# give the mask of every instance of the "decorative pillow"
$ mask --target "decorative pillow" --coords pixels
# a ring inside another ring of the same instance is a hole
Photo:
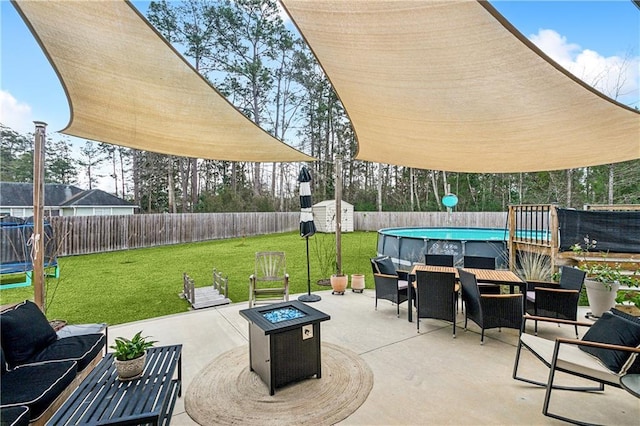
[[[397,275],[396,269],[390,257],[386,256],[384,257],[375,259],[378,269],[381,274],[392,275]]]
[[[621,373],[630,374],[640,374],[640,356],[638,356],[638,353],[632,353],[629,358],[629,359],[622,368]],[[636,317],[614,308],[611,309],[612,314],[619,316],[635,323],[640,327],[640,317]],[[640,348],[640,344],[636,347]]]
[[[34,302],[26,301],[11,309],[0,314],[0,328],[2,343],[2,348],[7,362],[11,368],[26,362],[38,352],[57,339],[57,335],[42,312]]]
[[[615,315],[610,312],[605,312],[589,329],[585,334],[582,340],[624,346],[637,347],[640,343],[640,324],[631,321],[619,315]],[[579,346],[580,349],[596,357],[609,369],[617,374],[624,372],[623,368],[628,367],[627,364],[631,357],[631,353],[622,351],[583,346]]]

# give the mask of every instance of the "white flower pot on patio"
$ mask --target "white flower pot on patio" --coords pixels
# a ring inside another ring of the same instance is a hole
[[[600,282],[586,279],[584,283],[587,292],[587,296],[592,315],[598,318],[605,312],[615,306],[615,300],[620,284],[616,282],[609,284],[605,284]]]

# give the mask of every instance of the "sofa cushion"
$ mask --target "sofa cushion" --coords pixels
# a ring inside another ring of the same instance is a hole
[[[640,374],[640,357],[637,353],[633,353],[625,364],[621,370],[621,373],[632,374]],[[640,317],[636,317],[614,308],[612,308],[611,313],[617,316],[628,319],[628,320],[640,325]]]
[[[640,323],[636,323],[619,315],[615,315],[610,312],[605,312],[589,329],[585,334],[582,340],[587,341],[632,347],[637,347],[640,343]],[[580,349],[598,358],[607,368],[616,373],[624,373],[623,368],[628,367],[627,363],[630,359],[631,352],[618,351],[607,349],[584,346],[580,346]]]
[[[12,367],[26,362],[36,354],[57,339],[57,335],[42,312],[37,305],[30,301],[24,301],[13,308],[0,314],[0,329],[2,341],[2,348],[8,365]]]
[[[22,365],[4,374],[0,383],[0,394],[1,408],[5,408],[21,406],[28,406],[30,415],[31,421],[37,420],[74,379],[77,371],[75,361],[62,361],[60,362],[53,362]]]
[[[383,257],[374,259],[374,263],[375,262],[379,271],[379,273],[389,275],[397,275],[396,269],[390,257],[387,256]]]
[[[59,339],[48,346],[31,358],[29,362],[61,361],[65,360],[77,362],[77,367],[78,371],[82,371],[104,348],[106,343],[106,336],[100,332],[95,334],[91,334],[72,336]]]
[[[28,426],[30,420],[29,413],[29,408],[26,406],[15,406],[17,407],[0,408],[0,417],[2,426]]]

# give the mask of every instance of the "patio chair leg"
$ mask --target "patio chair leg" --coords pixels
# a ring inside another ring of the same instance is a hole
[[[482,328],[481,335],[481,345],[485,344],[484,343],[484,328]]]
[[[577,325],[573,326],[575,327],[576,339],[579,339],[578,330],[578,329]]]
[[[538,320],[534,321],[534,335],[537,336],[538,331],[537,324],[538,326],[538,321],[536,321]]]

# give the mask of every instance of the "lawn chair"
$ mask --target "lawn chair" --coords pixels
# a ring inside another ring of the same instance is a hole
[[[255,258],[255,268],[254,273],[249,278],[250,282],[249,303],[250,308],[259,303],[273,303],[289,300],[289,276],[286,272],[285,252],[257,252]]]

